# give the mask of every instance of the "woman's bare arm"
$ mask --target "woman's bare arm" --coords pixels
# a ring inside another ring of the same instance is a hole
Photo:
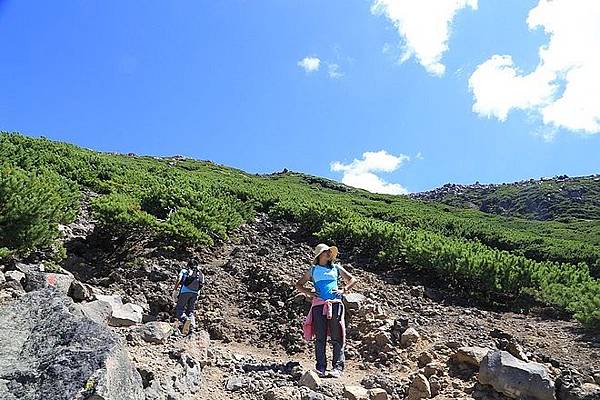
[[[311,271],[307,270],[301,278],[296,282],[295,287],[299,292],[310,298],[314,297],[314,292],[311,290],[305,287],[306,283],[311,280]]]
[[[349,292],[356,283],[357,279],[350,273],[341,266],[337,266],[341,274],[342,280],[345,284],[343,288],[342,287],[343,293],[345,293]]]

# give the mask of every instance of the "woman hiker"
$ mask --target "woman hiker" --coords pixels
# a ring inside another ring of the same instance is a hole
[[[178,276],[173,293],[173,299],[176,303],[175,311],[178,321],[183,324],[182,329],[182,333],[187,336],[190,332],[190,328],[195,328],[195,324],[194,311],[199,292],[201,291],[205,282],[205,278],[200,268],[199,261],[194,258],[188,262],[186,269],[182,269]]]
[[[344,368],[345,358],[344,354],[345,332],[344,308],[342,300],[342,295],[350,290],[356,284],[356,279],[340,265],[332,263],[338,254],[337,247],[320,244],[315,248],[313,264],[297,282],[295,286],[299,292],[312,299],[312,303],[310,311],[306,318],[304,325],[304,336],[306,340],[316,339],[315,345],[316,369],[321,377],[326,376],[327,363],[326,354],[327,335],[331,338],[333,349],[333,368],[329,375],[336,378],[341,376]],[[309,281],[313,281],[314,291],[304,286]],[[341,288],[337,285],[340,277],[345,284]]]

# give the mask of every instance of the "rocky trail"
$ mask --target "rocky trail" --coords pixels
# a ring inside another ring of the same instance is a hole
[[[98,237],[85,207],[75,223],[63,229],[68,256],[61,274],[44,271],[42,258],[0,266],[0,399],[298,399],[303,399],[500,399],[600,399],[600,336],[584,331],[576,322],[544,318],[543,313],[524,315],[461,304],[426,277],[416,277],[401,268],[381,271],[341,249],[340,262],[360,280],[353,293],[347,297],[348,338],[346,348],[347,368],[341,379],[319,379],[313,372],[313,344],[303,341],[301,324],[311,304],[303,297],[296,295],[293,284],[309,266],[311,250],[315,243],[292,224],[274,222],[264,215],[236,230],[228,240],[194,254],[202,260],[207,283],[196,309],[197,331],[185,338],[174,327],[171,293],[176,275],[190,255],[144,239],[116,245]]]

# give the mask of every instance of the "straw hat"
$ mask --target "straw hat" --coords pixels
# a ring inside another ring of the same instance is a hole
[[[318,256],[325,251],[330,250],[332,255],[332,259],[335,259],[339,253],[338,248],[335,246],[330,246],[321,243],[316,246],[313,253],[313,258],[315,261],[315,263],[318,262]]]

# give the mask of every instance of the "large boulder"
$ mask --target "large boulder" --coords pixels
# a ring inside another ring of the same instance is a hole
[[[500,392],[509,397],[520,399],[525,398],[539,400],[555,400],[555,386],[553,381],[550,377],[547,368],[542,364],[531,362],[525,362],[518,359],[506,351],[494,351],[487,354],[482,360],[479,371],[479,381],[483,384],[492,386],[496,391]]]
[[[45,272],[45,268],[43,264],[29,264],[17,263],[15,267],[17,271],[23,273],[26,277],[24,287],[27,292],[37,290],[49,287],[53,287],[63,294],[67,294],[74,279],[73,275],[64,269],[60,269],[59,273],[51,272]]]
[[[30,292],[20,298],[0,306],[0,398],[8,400],[23,399],[37,400],[54,399],[89,398],[109,400],[124,399],[140,400],[144,398],[141,377],[132,364],[120,338],[106,327],[92,321],[83,315],[70,299],[52,287]]]

